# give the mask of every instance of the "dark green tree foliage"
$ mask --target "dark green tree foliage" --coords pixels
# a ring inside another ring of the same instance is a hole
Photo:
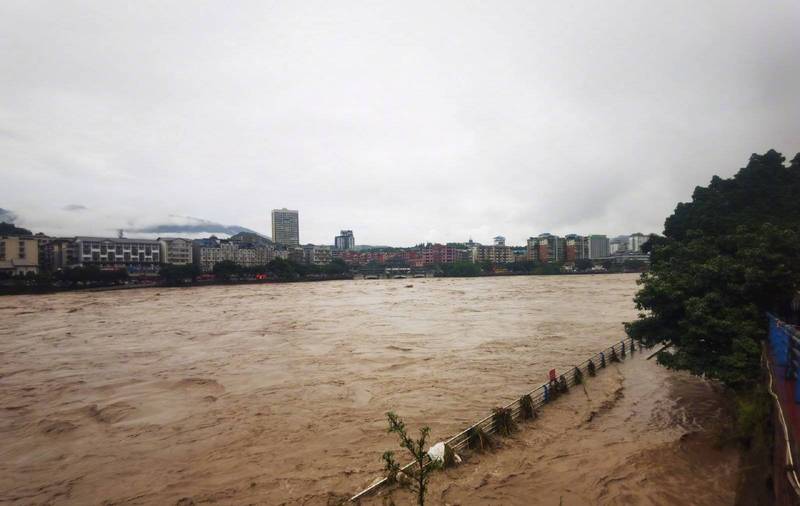
[[[585,271],[590,269],[593,267],[593,263],[591,259],[580,258],[582,259],[577,259],[575,262],[575,268],[580,271]]]
[[[165,283],[172,285],[178,285],[194,281],[200,274],[200,270],[198,266],[194,264],[185,264],[181,265],[169,264],[161,265],[159,272],[159,276],[163,279]]]
[[[645,246],[651,253],[651,271],[642,275],[641,288],[634,301],[642,312],[637,320],[626,325],[627,333],[647,347],[661,343],[672,345],[670,352],[659,354],[659,361],[666,366],[716,378],[733,387],[743,387],[755,381],[759,373],[760,341],[766,334],[765,311],[785,312],[800,285],[800,154],[786,167],[783,155],[771,150],[763,155],[752,155],[747,166],[730,179],[713,177],[709,186],[696,188],[691,202],[678,204],[674,213],[666,220],[664,237],[653,236]]]
[[[472,262],[464,261],[458,261],[460,262],[447,263],[439,265],[443,276],[446,277],[470,277],[479,276],[482,271],[481,266]]]
[[[111,285],[121,283],[129,279],[128,273],[125,269],[109,270],[102,270],[98,266],[90,265],[71,268],[66,268],[54,274],[53,278],[59,281],[68,283],[71,285]]]
[[[382,459],[384,463],[384,470],[386,474],[386,478],[390,484],[394,484],[397,480],[398,472],[400,472],[401,467],[399,463],[394,459],[394,451],[385,451],[382,456]]]
[[[214,264],[213,269],[214,278],[227,281],[241,274],[241,267],[234,262],[229,260],[225,260]]]

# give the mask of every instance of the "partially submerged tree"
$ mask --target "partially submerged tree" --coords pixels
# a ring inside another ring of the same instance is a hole
[[[412,489],[417,493],[417,505],[424,506],[426,492],[430,474],[434,467],[427,465],[427,452],[425,448],[430,431],[429,427],[420,428],[420,437],[416,440],[408,435],[403,420],[393,412],[388,412],[387,416],[389,424],[388,432],[397,434],[400,440],[400,447],[405,448],[412,456],[415,464],[408,470],[403,470],[394,461],[392,452],[384,452],[383,459],[389,472],[394,471],[395,477],[398,472],[403,473],[409,477]]]
[[[659,362],[667,366],[718,379],[735,389],[754,384],[760,372],[760,343],[766,334],[765,311],[785,312],[800,285],[800,153],[787,166],[781,154],[771,150],[763,155],[752,155],[747,166],[729,180],[714,176],[709,186],[695,188],[691,203],[679,203],[674,213],[666,220],[664,237],[654,236],[643,247],[651,253],[651,270],[641,276],[641,288],[634,300],[641,312],[639,319],[626,325],[627,333],[645,345],[666,344],[671,346],[670,353],[659,353]]]

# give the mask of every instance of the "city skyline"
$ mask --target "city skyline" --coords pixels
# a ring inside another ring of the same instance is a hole
[[[357,229],[360,243],[397,245],[426,241],[488,240],[498,233],[519,244],[537,229],[560,234],[645,230],[658,232],[677,201],[688,201],[696,185],[707,185],[713,174],[729,178],[752,154],[774,148],[790,156],[799,151],[800,73],[795,51],[800,45],[800,10],[789,0],[763,5],[736,0],[693,5],[672,1],[651,5],[616,2],[569,4],[518,2],[466,6],[458,2],[365,5],[241,2],[234,8],[189,2],[166,9],[145,5],[129,11],[104,2],[81,4],[7,2],[0,5],[2,96],[14,98],[0,103],[0,207],[16,215],[18,224],[54,235],[112,235],[116,229],[134,231],[245,227],[265,234],[263,209],[287,206],[304,212],[303,241],[328,243],[332,230]]]

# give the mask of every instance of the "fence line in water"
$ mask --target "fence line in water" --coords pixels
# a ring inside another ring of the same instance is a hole
[[[568,389],[577,384],[576,378],[580,377],[581,381],[590,376],[590,362],[594,367],[596,372],[603,368],[607,367],[614,357],[621,361],[631,354],[641,350],[641,344],[638,350],[634,348],[634,342],[632,338],[627,338],[607,348],[574,367],[569,371],[558,376],[555,382],[548,381],[512,402],[506,405],[501,409],[510,409],[513,421],[520,421],[522,408],[521,401],[524,396],[530,396],[533,408],[536,411],[556,398],[562,393],[558,385],[562,381]],[[494,412],[464,430],[446,440],[445,444],[456,451],[468,446],[471,433],[480,429],[486,434],[490,435],[498,433],[498,428],[495,424]],[[384,477],[352,497],[349,501],[354,502],[380,489],[389,484],[388,478]],[[405,471],[410,469],[416,464],[412,462],[400,468]]]

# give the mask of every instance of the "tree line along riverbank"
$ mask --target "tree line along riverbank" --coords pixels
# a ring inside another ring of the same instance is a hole
[[[224,284],[247,284],[301,282],[344,280],[375,276],[405,278],[417,275],[427,277],[463,277],[541,275],[563,275],[633,273],[643,272],[648,268],[644,262],[630,260],[619,264],[611,263],[595,266],[591,261],[579,262],[575,264],[524,262],[505,264],[462,262],[439,264],[413,269],[401,264],[382,265],[351,266],[338,259],[326,265],[309,265],[283,259],[275,259],[264,266],[244,267],[228,261],[217,263],[211,273],[202,273],[196,264],[179,265],[165,264],[160,269],[158,275],[142,276],[131,275],[123,269],[113,270],[104,270],[91,265],[0,279],[0,295],[48,293],[79,290],[114,290],[134,288],[180,286],[210,286]],[[398,269],[405,269],[407,274],[397,274]]]

